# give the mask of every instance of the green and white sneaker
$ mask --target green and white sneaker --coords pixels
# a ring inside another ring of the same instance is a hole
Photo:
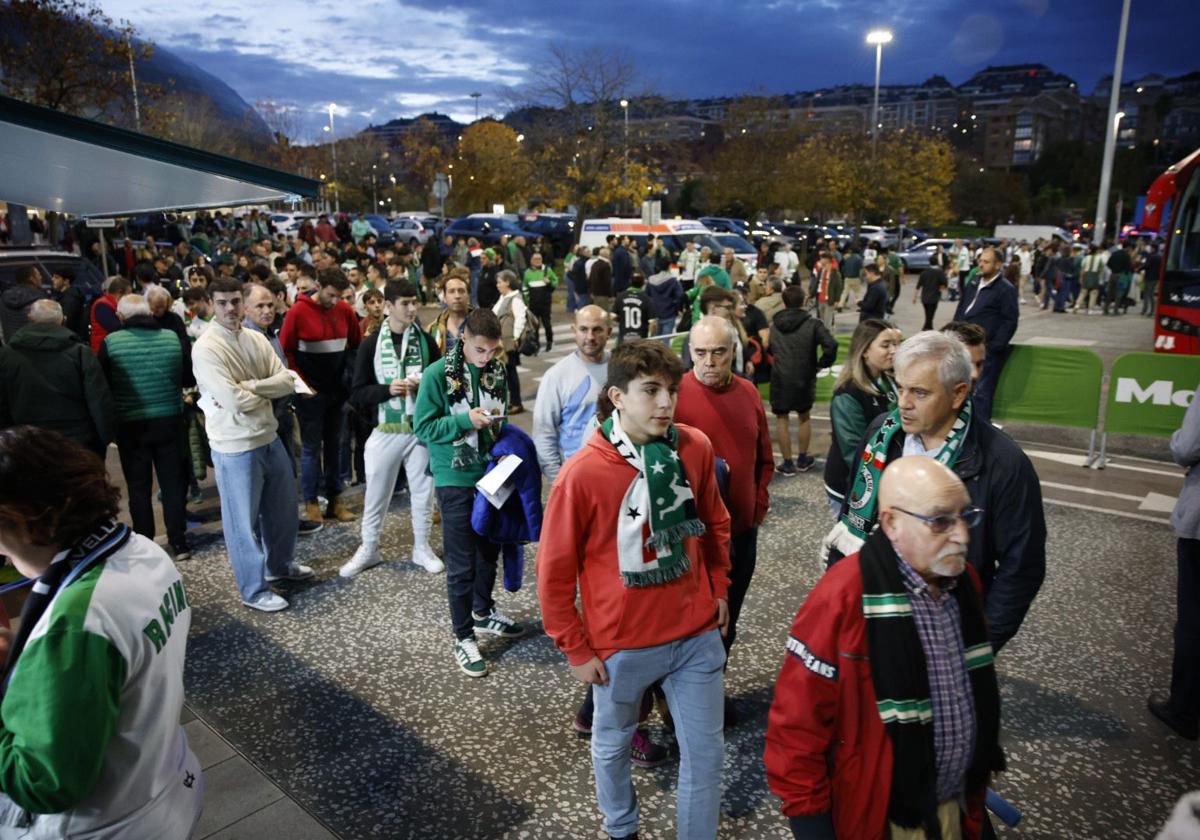
[[[457,641],[454,646],[455,656],[460,669],[470,677],[483,677],[487,675],[488,668],[480,653],[475,639],[471,638]]]
[[[475,632],[498,636],[504,638],[518,638],[526,634],[526,629],[521,625],[494,608],[490,614],[482,618],[473,612]]]

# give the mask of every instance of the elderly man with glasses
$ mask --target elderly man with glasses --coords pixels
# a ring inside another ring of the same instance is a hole
[[[999,745],[1000,701],[979,576],[966,560],[986,511],[974,506],[961,478],[932,456],[903,456],[886,467],[878,483],[878,524],[858,551],[829,571],[812,590],[793,622],[768,722],[765,761],[770,789],[780,797],[794,837],[809,840],[868,837],[958,840],[983,837],[985,791],[991,772],[1003,769],[1004,759]]]
[[[929,331],[921,332],[904,342],[894,358],[898,400],[893,410],[879,416],[868,429],[856,460],[857,467],[838,522],[824,541],[830,563],[857,551],[879,522],[879,484],[886,465],[902,456],[928,455],[953,470],[967,487],[972,503],[985,511],[977,529],[973,531],[966,559],[981,577],[990,641],[997,651],[1015,635],[1044,579],[1046,527],[1038,476],[1028,458],[1008,435],[973,414],[971,357],[956,337]]]

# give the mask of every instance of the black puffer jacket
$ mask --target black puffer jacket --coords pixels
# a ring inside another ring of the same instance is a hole
[[[30,306],[37,300],[47,298],[48,294],[42,287],[20,284],[7,289],[0,297],[0,327],[3,333],[3,338],[6,343],[11,341],[16,332],[28,323],[28,314]]]
[[[823,323],[802,309],[786,309],[775,314],[770,331],[770,348],[773,358],[771,377],[771,405],[774,412],[807,411],[812,405],[815,388],[815,380],[819,369],[830,367],[836,360],[838,344]],[[823,351],[818,359],[818,348]]]
[[[1015,635],[1044,579],[1046,528],[1039,478],[1029,458],[1008,435],[988,423],[972,422],[953,470],[963,481],[970,495],[971,504],[984,510],[984,520],[970,532],[968,559],[982,579],[990,641],[997,651]],[[892,439],[887,458],[888,463],[902,456],[905,434],[897,433]],[[889,414],[885,413],[870,423],[865,438],[869,441]],[[855,462],[862,461],[861,447]]]

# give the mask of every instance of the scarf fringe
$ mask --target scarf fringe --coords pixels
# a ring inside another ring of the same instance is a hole
[[[375,428],[382,433],[390,433],[394,434],[407,433],[410,431],[404,423],[380,423]]]
[[[636,572],[621,572],[626,587],[636,588],[663,584],[671,582],[689,573],[691,566],[690,558],[684,553],[679,561],[666,568]]]
[[[647,547],[657,548],[668,548],[673,545],[682,542],[684,538],[703,536],[706,532],[706,527],[702,522],[696,519],[690,519],[669,528],[651,534],[646,543]]]

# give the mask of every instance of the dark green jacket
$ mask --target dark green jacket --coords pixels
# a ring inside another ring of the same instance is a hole
[[[182,415],[182,365],[183,353],[179,338],[173,331],[162,328],[151,316],[135,316],[124,321],[122,329],[105,337],[99,355],[116,402],[118,419],[122,423]]]
[[[8,345],[0,349],[0,427],[28,424],[53,430],[100,453],[115,436],[116,408],[105,375],[88,345],[63,326],[28,323],[14,334]]]

